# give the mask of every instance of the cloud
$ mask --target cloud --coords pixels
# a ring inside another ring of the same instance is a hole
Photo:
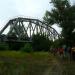
[[[74,5],[75,5],[75,0],[70,0],[71,4]]]
[[[0,3],[0,18],[4,19],[12,16],[15,14],[16,15],[18,13],[15,7],[15,2],[14,4],[13,0],[8,0],[4,1],[6,0],[1,0]]]
[[[34,18],[42,19],[42,18],[44,15],[46,10],[51,10],[52,7],[50,3],[49,5],[50,0],[1,0],[0,3],[0,28],[4,26],[7,22],[8,20],[15,17],[16,16],[22,16]],[[74,3],[74,0],[69,0],[73,2],[71,3]],[[54,28],[59,29],[57,27]]]
[[[29,16],[34,17],[42,18],[43,15],[49,5],[48,6],[49,0],[43,0],[45,1],[41,0],[18,0],[20,1],[16,0],[15,0],[16,2],[16,7],[19,13],[20,14],[25,16]]]
[[[54,24],[52,27],[60,34],[62,30],[63,29],[58,26],[59,25]]]
[[[5,24],[6,22],[5,21],[6,21],[12,18],[14,18],[15,16],[21,16],[22,15],[22,16],[32,17],[33,18],[34,17],[34,18],[38,18],[41,19],[44,16],[44,13],[45,13],[46,9],[51,8],[49,7],[49,2],[50,0],[2,0],[0,1],[0,22],[2,24],[4,23]],[[5,23],[4,22],[5,22]],[[0,26],[1,26],[1,25]]]

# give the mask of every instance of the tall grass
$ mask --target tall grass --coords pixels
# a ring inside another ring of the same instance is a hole
[[[17,51],[19,52],[13,51],[0,51],[0,75],[42,75],[45,70],[51,65],[50,62],[47,62],[51,60],[52,59],[49,59],[53,57],[50,57],[49,53],[45,52],[41,52],[29,53],[25,53],[21,52]]]

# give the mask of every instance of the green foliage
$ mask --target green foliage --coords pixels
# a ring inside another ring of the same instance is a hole
[[[10,41],[6,43],[9,45],[9,49],[12,50],[16,50],[17,51],[22,47],[23,47],[25,43],[19,42],[12,42]]]
[[[61,25],[63,22],[64,21],[68,20],[66,19],[72,16],[69,14],[70,12],[68,9],[71,7],[68,1],[66,0],[62,1],[64,0],[51,0],[51,3],[53,3],[54,7],[51,11],[46,11],[46,13],[44,17],[44,21],[49,24],[51,25],[52,23],[52,25],[56,23],[59,24],[60,28],[61,26]]]
[[[51,65],[51,64],[53,64],[48,61],[52,61],[52,54],[51,54],[47,52],[38,52],[28,53],[17,51],[0,51],[0,59],[1,57],[0,61],[1,59],[0,64],[0,75],[43,75],[43,72],[48,69]]]
[[[51,2],[54,6],[54,8],[50,11],[46,11],[46,13],[44,17],[44,21],[48,24],[51,25],[56,24],[62,28],[62,32],[61,33],[67,45],[68,43],[71,44],[69,43],[73,44],[73,40],[75,42],[74,38],[75,36],[74,37],[75,30],[74,32],[75,26],[75,21],[74,23],[75,19],[75,5],[71,5],[69,1],[67,0],[51,0]]]
[[[27,43],[23,46],[25,47],[23,47],[19,50],[26,52],[32,52],[33,51],[32,47],[30,43]]]
[[[52,46],[56,48],[57,48],[61,47],[65,44],[64,39],[57,39],[53,42]]]
[[[8,44],[4,43],[0,43],[0,50],[8,50],[9,49]]]
[[[34,35],[33,34],[32,41],[32,46],[35,51],[48,51],[49,50],[51,45],[51,41],[47,38],[46,37],[46,36],[38,34]]]

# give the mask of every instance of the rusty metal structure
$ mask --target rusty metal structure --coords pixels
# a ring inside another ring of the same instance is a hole
[[[15,18],[11,20],[9,20],[9,21],[0,32],[0,41],[8,41],[8,36],[10,36],[13,34],[14,35],[15,34],[14,38],[13,35],[12,37],[12,41],[18,41],[22,42],[29,41],[29,42],[32,41],[32,37],[34,34],[38,34],[42,35],[42,34],[49,38],[50,40],[54,40],[60,38],[60,36],[56,30],[50,26],[43,22],[37,19],[33,19],[27,18],[17,17],[19,18]],[[3,35],[3,33],[9,26],[9,29],[7,30],[9,30],[7,34],[5,35]]]

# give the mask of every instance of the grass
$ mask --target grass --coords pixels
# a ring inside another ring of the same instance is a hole
[[[70,63],[70,61],[64,61],[63,64],[63,75],[75,75],[75,61],[73,59]]]
[[[65,58],[61,58],[57,56],[56,57],[56,58],[60,64],[60,65],[62,68],[62,75],[75,75],[75,60],[71,59],[71,61],[69,57]]]
[[[42,52],[28,53],[19,52],[13,51],[0,51],[0,75],[42,75],[45,70],[51,65],[49,61],[51,61],[52,55],[51,55],[47,52]]]
[[[61,69],[62,67],[63,73],[62,75],[75,75],[75,61],[72,60],[70,63],[70,61],[65,59],[65,60],[62,59],[61,61],[57,56],[53,56],[53,54],[46,52],[40,52],[26,53],[18,51],[0,51],[0,75],[43,75],[44,73],[47,69],[52,67],[52,61],[55,60],[56,60],[57,63],[61,63],[60,64]]]

